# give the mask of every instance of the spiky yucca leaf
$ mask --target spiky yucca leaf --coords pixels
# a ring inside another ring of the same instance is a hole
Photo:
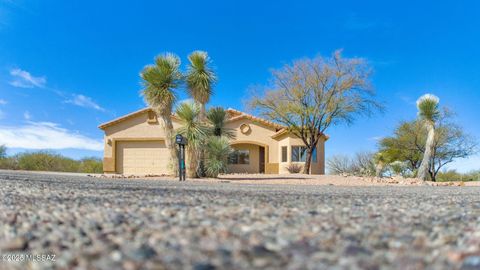
[[[182,126],[177,129],[178,133],[183,135],[188,141],[187,147],[191,147],[197,149],[204,141],[206,137],[208,132],[208,128],[199,119],[200,108],[196,104],[189,102],[178,105],[176,112],[176,116],[182,120]]]
[[[228,157],[232,151],[232,149],[227,138],[223,137],[218,137],[214,136],[209,138],[206,151],[207,153],[207,157],[205,165],[206,169],[206,172],[209,177],[217,177],[218,174],[227,172]]]
[[[224,136],[230,139],[234,139],[235,137],[235,133],[233,129],[229,128],[226,127],[226,121],[228,120],[228,116],[226,110],[225,110],[221,107],[213,107],[208,110],[207,114],[207,118],[212,127],[211,128],[211,133],[215,136]]]
[[[207,103],[213,93],[212,87],[216,80],[216,77],[211,67],[210,68],[211,61],[207,53],[202,51],[193,51],[188,57],[189,61],[189,65],[186,76],[187,88],[189,95],[193,97],[195,101],[203,105]]]
[[[178,56],[167,52],[166,54],[157,56],[155,60],[155,65],[149,65],[144,68],[140,74],[144,88],[142,92],[146,102],[152,107],[156,109],[161,113],[166,115],[171,113],[173,104],[175,103],[176,95],[174,91],[180,84],[182,79],[182,75],[179,69],[180,65],[180,60]]]
[[[417,102],[418,113],[421,119],[434,123],[440,116],[439,103],[439,99],[437,96],[430,94],[425,94],[418,99]]]

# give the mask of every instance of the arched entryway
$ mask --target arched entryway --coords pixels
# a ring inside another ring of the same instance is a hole
[[[234,151],[229,159],[229,163],[228,168],[230,173],[265,173],[265,167],[268,162],[268,146],[257,142],[249,141],[236,141],[231,144]]]

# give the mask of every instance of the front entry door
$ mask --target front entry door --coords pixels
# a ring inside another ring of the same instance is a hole
[[[265,173],[265,148],[261,146],[259,146],[259,172],[261,173]]]

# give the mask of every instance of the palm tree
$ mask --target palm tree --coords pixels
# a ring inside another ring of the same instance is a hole
[[[225,110],[221,107],[214,107],[209,109],[207,113],[207,119],[209,123],[211,126],[211,134],[218,137],[219,136],[223,136],[228,138],[229,139],[233,139],[235,138],[235,134],[234,129],[228,128],[226,126],[226,121],[228,120],[228,116],[226,110]]]
[[[187,103],[183,103],[178,106],[176,112],[177,117],[183,122],[181,127],[177,129],[177,132],[182,135],[186,138],[188,143],[186,148],[187,162],[188,161],[186,175],[191,178],[197,177],[197,173],[199,157],[199,154],[201,150],[201,147],[204,143],[208,132],[207,128],[203,122],[199,120],[200,110],[199,106],[193,103]]]
[[[194,51],[188,56],[189,64],[186,76],[187,88],[189,95],[193,98],[196,103],[200,105],[200,119],[204,122],[206,119],[206,105],[210,99],[213,93],[212,87],[216,80],[216,76],[211,67],[210,68],[211,61],[207,53],[202,51]]]
[[[177,172],[177,152],[173,142],[174,132],[172,121],[172,111],[176,98],[175,90],[178,88],[182,81],[182,75],[179,69],[180,65],[180,60],[178,56],[167,52],[166,54],[157,56],[155,59],[155,64],[146,66],[140,74],[144,88],[142,94],[145,100],[149,105],[164,121],[164,128],[166,139],[166,145],[170,152],[170,165],[175,175]]]
[[[425,94],[417,100],[418,113],[420,120],[424,122],[426,129],[427,127],[428,133],[423,158],[417,174],[417,178],[423,180],[423,181],[427,180],[428,171],[430,169],[433,152],[435,133],[435,124],[440,116],[439,105],[439,98],[431,94]]]

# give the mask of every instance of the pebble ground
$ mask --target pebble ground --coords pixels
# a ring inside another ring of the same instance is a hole
[[[181,183],[172,181],[94,179],[82,176],[26,173],[0,171],[0,254],[55,254],[55,261],[38,261],[10,262],[0,259],[0,269],[192,269],[197,270],[220,269],[465,269],[480,269],[480,187],[365,187],[258,185],[224,183],[217,181],[210,183],[197,183],[193,180]]]

